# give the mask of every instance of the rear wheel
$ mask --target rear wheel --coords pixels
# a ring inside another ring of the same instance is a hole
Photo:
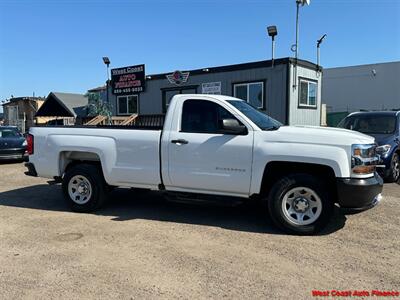
[[[268,199],[268,205],[270,217],[276,225],[288,233],[304,235],[313,234],[321,230],[328,222],[332,214],[334,205],[332,198],[324,182],[316,177],[306,174],[296,174],[283,177],[275,183],[270,192]]]
[[[99,167],[89,164],[80,164],[73,167],[67,171],[63,179],[62,187],[65,198],[73,210],[79,212],[92,212],[99,208],[105,201],[107,194],[107,190],[105,181]]]
[[[389,170],[389,174],[387,178],[385,179],[389,182],[396,182],[399,180],[400,176],[400,160],[399,155],[398,153],[394,153],[391,162],[391,166]]]

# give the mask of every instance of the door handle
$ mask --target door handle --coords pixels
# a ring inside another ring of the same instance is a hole
[[[171,140],[171,143],[176,144],[186,144],[190,143],[186,140],[182,139],[179,139],[175,140]]]

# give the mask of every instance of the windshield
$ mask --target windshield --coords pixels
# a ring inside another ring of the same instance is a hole
[[[278,121],[272,118],[265,114],[246,102],[237,100],[229,100],[227,101],[241,112],[261,129],[264,130],[274,130],[279,129],[279,127],[283,125]]]
[[[378,115],[354,115],[356,116],[351,116],[344,119],[338,126],[339,127],[352,130],[358,131],[367,134],[390,134],[394,133],[396,124],[396,116]]]
[[[18,131],[17,129],[9,128],[0,128],[0,138],[6,138],[15,137],[19,137],[21,136]]]

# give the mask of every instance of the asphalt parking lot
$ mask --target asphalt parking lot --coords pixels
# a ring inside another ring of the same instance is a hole
[[[79,214],[70,212],[63,200],[60,185],[49,186],[44,179],[25,177],[23,164],[19,163],[0,164],[0,299],[32,298],[100,299],[185,298],[196,298],[307,299],[312,298],[311,290],[400,290],[400,186],[396,184],[385,184],[384,198],[378,207],[360,214],[346,215],[337,209],[329,227],[318,236],[306,237],[288,236],[276,230],[257,206],[251,205],[225,206],[169,202],[156,194],[148,192],[134,193],[130,190],[114,190],[108,204],[96,214]]]

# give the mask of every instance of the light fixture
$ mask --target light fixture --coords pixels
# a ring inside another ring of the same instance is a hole
[[[324,34],[318,41],[317,39],[317,47],[321,46],[320,45],[326,37],[327,35],[328,34]]]
[[[302,6],[307,5],[308,5],[310,4],[310,0],[296,0],[296,3]]]
[[[268,26],[267,29],[268,35],[273,38],[277,35],[277,28],[274,24],[273,26]]]
[[[108,66],[110,63],[110,61],[108,57],[104,57],[102,58],[104,63],[105,64]]]

